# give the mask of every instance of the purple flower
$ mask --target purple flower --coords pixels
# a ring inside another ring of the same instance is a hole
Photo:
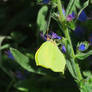
[[[66,53],[66,49],[64,45],[62,47],[62,52],[65,53]]]
[[[13,61],[14,59],[14,58],[11,52],[10,51],[9,49],[8,51],[4,52],[7,54],[8,58],[12,59]]]
[[[86,21],[87,20],[87,16],[85,12],[83,10],[79,16],[78,20],[82,22]]]
[[[44,33],[40,33],[40,35],[43,39],[44,40],[45,40],[46,42],[47,38],[52,39],[59,39],[59,40],[63,37],[58,36],[56,33],[52,32],[50,33],[47,35],[48,34],[44,35],[42,34]]]
[[[85,51],[86,47],[85,44],[81,44],[78,49],[81,51]]]
[[[72,21],[75,17],[75,13],[73,11],[71,15],[70,13],[66,18],[67,21]],[[66,16],[65,10],[66,9],[62,8],[63,15]],[[59,12],[58,15],[59,17]]]
[[[48,4],[50,0],[44,0],[42,1],[44,4]]]
[[[72,21],[73,18],[74,20],[75,16],[74,12],[73,11],[71,15],[70,13],[67,17],[67,21]]]
[[[62,38],[55,33],[53,31],[51,35],[52,37],[50,38],[55,39],[59,39],[60,40]]]

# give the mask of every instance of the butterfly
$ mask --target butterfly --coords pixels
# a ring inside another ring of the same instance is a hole
[[[66,66],[66,61],[64,55],[59,49],[55,41],[51,40],[47,40],[47,41],[43,43],[37,51],[35,55],[35,59],[36,63],[37,66],[41,66],[45,68],[49,69],[55,72],[62,72],[64,75],[65,64]]]

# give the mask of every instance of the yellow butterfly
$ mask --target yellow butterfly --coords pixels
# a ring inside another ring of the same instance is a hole
[[[65,58],[63,54],[59,49],[57,45],[54,41],[51,40],[49,41],[44,42],[41,46],[37,51],[35,55],[35,57],[36,65],[41,66],[45,68],[50,69],[55,72],[60,72],[64,73],[64,69],[65,69],[66,62]]]

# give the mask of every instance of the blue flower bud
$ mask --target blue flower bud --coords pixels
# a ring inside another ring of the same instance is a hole
[[[66,53],[66,49],[64,45],[62,47],[62,52],[65,53]]]
[[[81,51],[85,51],[86,49],[86,48],[85,44],[81,44],[78,49]]]

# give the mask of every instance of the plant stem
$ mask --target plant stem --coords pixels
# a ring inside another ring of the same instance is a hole
[[[71,49],[71,56],[72,60],[71,60],[74,73],[76,74],[74,75],[78,77],[77,78],[79,81],[83,79],[81,74],[79,66],[77,62],[75,62],[75,56],[72,43],[71,40],[69,33],[69,31],[66,25],[66,20],[64,15],[63,14],[62,9],[62,5],[60,0],[57,0],[57,7],[59,12],[60,18],[61,19],[59,19],[62,26],[62,28],[66,38],[67,38],[67,42],[69,42],[66,44],[69,44]]]

